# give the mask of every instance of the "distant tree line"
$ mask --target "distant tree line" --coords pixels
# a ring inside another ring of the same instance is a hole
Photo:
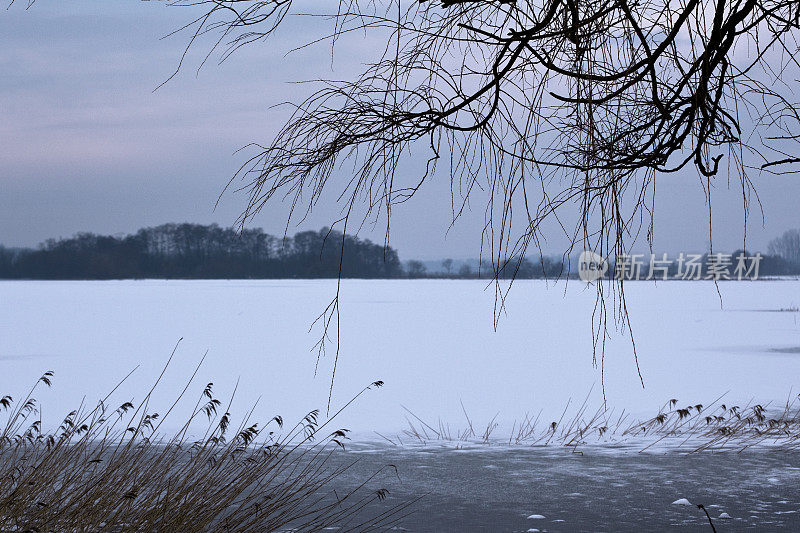
[[[405,263],[405,276],[409,278],[469,279],[491,279],[495,277],[495,270],[499,272],[498,277],[505,280],[516,279],[536,279],[547,278],[552,279],[567,276],[568,265],[564,265],[561,260],[546,256],[535,262],[526,258],[512,257],[498,265],[494,265],[489,261],[484,259],[471,264],[465,263],[456,268],[454,259],[445,259],[441,261],[441,269],[429,271],[427,266],[420,260],[410,260]]]
[[[423,277],[492,278],[492,265],[482,263],[474,269],[464,265],[456,272],[451,272],[453,260],[444,260],[448,273],[428,273],[423,263],[409,260],[404,267],[394,249],[326,228],[316,231],[300,232],[291,237],[275,237],[258,228],[238,230],[217,226],[184,223],[145,228],[124,237],[81,233],[69,238],[47,240],[34,249],[0,247],[0,279],[104,279],[147,278],[212,279],[265,278],[335,278],[340,274],[346,278],[419,278]],[[515,273],[518,278],[558,277],[561,265],[547,259],[538,267],[527,259],[520,262],[511,261],[501,269],[501,277],[510,278]]]
[[[424,262],[413,260],[402,263],[395,249],[329,229],[300,232],[291,237],[274,237],[257,228],[238,230],[216,226],[182,223],[141,229],[134,234],[122,236],[106,236],[83,232],[70,238],[47,240],[35,249],[0,247],[0,279],[107,279],[142,278],[220,279],[335,278],[340,274],[346,278],[413,278],[492,279],[497,266],[486,260],[458,265],[451,259],[441,260],[441,268],[429,271]],[[788,231],[771,242],[760,263],[759,276],[800,275],[800,229]],[[498,267],[500,279],[524,279],[576,277],[576,262],[566,264],[559,258],[544,257],[537,261],[513,258]],[[679,277],[679,264],[674,260],[668,264],[669,278]],[[642,277],[647,277],[650,265],[645,261],[642,265]],[[702,255],[702,264],[708,263],[708,255]],[[740,253],[750,253],[739,251],[730,254],[735,258]]]
[[[367,278],[397,278],[404,274],[396,250],[332,230],[305,231],[286,238],[269,235],[258,229],[235,230],[214,225],[180,224],[166,224],[160,226],[142,229],[134,234],[119,237],[82,233],[70,238],[46,241],[36,249],[9,249],[0,247],[0,277],[8,279],[99,279],[144,278],[329,278],[339,276],[340,263],[342,277]]]

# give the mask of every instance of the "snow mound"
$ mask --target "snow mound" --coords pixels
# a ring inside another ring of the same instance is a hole
[[[531,528],[526,531],[529,533],[536,533],[540,532],[540,530],[535,528]]]
[[[538,514],[533,514],[526,517],[529,519],[545,519],[545,516]]]
[[[722,512],[719,516],[718,518],[721,519],[732,519],[732,518],[728,513],[724,512]]]
[[[672,505],[676,505],[691,506],[691,502],[689,502],[689,500],[685,498],[681,498],[672,502]]]

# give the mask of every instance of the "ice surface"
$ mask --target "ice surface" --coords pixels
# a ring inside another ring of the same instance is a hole
[[[336,292],[335,280],[203,281],[142,281],[72,282],[0,281],[0,393],[18,396],[45,370],[55,370],[54,389],[41,393],[45,419],[63,416],[85,397],[88,403],[101,397],[138,364],[139,368],[114,397],[120,402],[139,399],[159,372],[179,338],[184,338],[151,404],[163,412],[205,352],[209,353],[190,391],[191,405],[207,382],[215,382],[215,392],[224,399],[239,382],[232,413],[241,413],[258,400],[255,419],[266,420],[276,413],[294,421],[313,408],[325,408],[335,349],[330,345],[315,374],[317,359],[313,347],[321,332],[308,329]],[[404,405],[423,419],[463,426],[462,402],[477,427],[499,414],[498,420],[504,428],[529,412],[547,423],[558,418],[568,400],[579,403],[594,385],[593,404],[602,402],[600,367],[593,366],[591,320],[596,292],[576,281],[554,285],[541,281],[516,281],[496,331],[493,327],[494,290],[483,281],[416,280],[369,281],[343,280],[341,296],[341,350],[332,400],[337,408],[374,380],[385,380],[385,387],[369,392],[348,409],[338,424],[362,434],[397,431],[405,427]],[[645,388],[640,383],[629,338],[613,330],[605,351],[605,393],[610,407],[650,417],[669,399],[705,404],[726,393],[725,403],[744,405],[751,399],[781,403],[798,383],[800,359],[791,349],[800,346],[800,315],[784,311],[800,304],[800,281],[720,282],[723,307],[712,282],[629,282],[625,289]]]
[[[780,486],[764,485],[764,474],[776,470],[788,471],[800,464],[800,456],[794,452],[764,452],[747,450],[740,453],[676,454],[578,455],[559,447],[539,448],[523,446],[510,447],[499,453],[487,446],[475,453],[457,454],[446,448],[421,450],[385,444],[381,454],[361,455],[340,492],[360,483],[364,476],[387,464],[397,465],[402,482],[389,473],[387,489],[399,500],[424,494],[416,514],[405,525],[410,531],[429,533],[456,531],[525,531],[531,527],[553,531],[593,531],[638,532],[681,530],[703,532],[711,530],[705,513],[693,506],[669,505],[676,497],[685,497],[693,502],[720,506],[708,511],[721,533],[727,530],[718,515],[724,511],[734,517],[735,531],[800,531],[800,514],[777,514],[783,510],[796,509],[796,504],[779,504],[781,500],[800,502],[800,478],[793,476]],[[353,463],[353,452],[336,452],[334,465]],[[587,497],[565,499],[565,494],[579,491]],[[756,518],[750,519],[748,510],[763,509]],[[527,519],[531,513],[542,514],[546,519]],[[613,487],[611,480],[622,480],[626,486]],[[486,464],[498,465],[497,469],[481,468]]]

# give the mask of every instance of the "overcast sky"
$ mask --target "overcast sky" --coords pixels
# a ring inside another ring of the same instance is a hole
[[[188,35],[161,38],[192,18],[190,10],[134,0],[83,1],[39,0],[29,10],[18,0],[10,10],[0,11],[0,213],[0,243],[9,246],[32,246],[50,237],[66,237],[82,230],[113,235],[167,222],[233,224],[245,205],[245,194],[226,193],[215,211],[214,203],[245,155],[235,151],[251,142],[267,142],[286,114],[272,105],[304,95],[308,87],[291,83],[321,77],[347,77],[375,48],[375,43],[358,37],[342,45],[331,64],[330,48],[325,44],[286,56],[288,49],[313,36],[317,28],[306,18],[292,19],[268,44],[256,44],[218,66],[216,56],[198,73],[197,68],[208,46],[196,48],[177,77],[154,92],[176,67]],[[449,187],[446,176],[438,176],[421,190],[418,197],[394,211],[391,243],[404,258],[477,257],[484,211],[479,204],[449,231]],[[660,176],[657,183],[655,249],[660,252],[703,251],[708,244],[707,210],[698,177],[691,173]],[[799,180],[792,177],[752,176],[767,216],[763,226],[757,206],[751,213],[747,234],[751,249],[765,249],[768,241],[787,229],[800,226],[798,211]],[[743,235],[742,201],[736,180],[729,187],[722,176],[713,192],[715,249],[731,251],[741,246]],[[286,211],[275,204],[250,223],[274,234],[283,232]],[[301,226],[288,229],[316,229],[337,218],[337,207],[323,204]],[[555,231],[544,247],[547,253],[560,252],[563,240]],[[362,235],[380,240],[383,231],[365,229]]]

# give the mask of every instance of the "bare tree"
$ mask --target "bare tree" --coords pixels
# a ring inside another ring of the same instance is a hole
[[[407,262],[407,273],[410,278],[420,278],[425,276],[427,269],[425,265],[421,261],[415,260],[411,260]]]
[[[458,273],[458,277],[463,278],[469,278],[473,277],[474,274],[472,269],[468,264],[464,264],[459,268]]]
[[[449,276],[451,275],[453,266],[453,259],[449,258],[442,260],[442,266],[445,270],[446,275]]]
[[[779,237],[773,240],[769,243],[768,250],[770,254],[779,256],[787,261],[796,265],[800,265],[800,230],[796,229],[792,229],[785,232]]]
[[[742,189],[745,228],[752,195],[751,174],[759,172],[794,172],[800,160],[794,153],[800,117],[791,96],[800,67],[796,60],[800,2],[785,0],[509,0],[375,1],[339,0],[331,17],[330,33],[318,37],[334,41],[357,30],[381,36],[386,42],[385,52],[353,79],[321,82],[319,90],[296,106],[286,124],[237,173],[250,197],[241,222],[246,222],[275,197],[311,209],[324,190],[334,189],[343,203],[342,227],[346,231],[355,207],[365,208],[365,218],[385,219],[388,243],[392,207],[411,198],[442,166],[451,183],[453,221],[459,218],[472,195],[486,196],[483,254],[489,256],[494,273],[518,268],[532,247],[539,250],[546,221],[554,220],[568,238],[565,259],[577,245],[605,256],[625,253],[641,233],[651,242],[655,186],[660,176],[694,168],[704,188],[710,216],[712,188],[720,181]],[[297,8],[292,0],[173,0],[174,5],[205,6],[203,14],[187,27],[194,37],[215,31],[224,58],[240,47],[264,40]],[[602,282],[597,285],[595,348],[604,344],[610,312],[625,325],[627,313],[621,281],[610,284],[614,305],[607,306]],[[426,167],[410,180],[396,171],[408,154],[425,154]],[[508,287],[496,275],[497,313],[499,317]],[[337,299],[324,315],[326,325],[338,310]]]

